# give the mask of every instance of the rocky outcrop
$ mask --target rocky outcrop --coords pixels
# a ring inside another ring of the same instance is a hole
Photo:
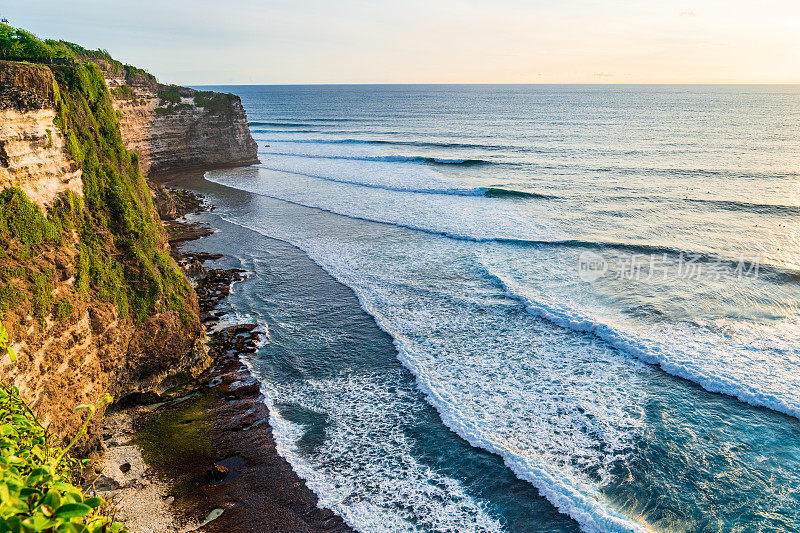
[[[209,363],[204,331],[198,319],[197,299],[191,288],[183,296],[186,305],[183,311],[167,310],[145,317],[122,316],[107,294],[75,287],[84,246],[77,231],[66,229],[60,239],[49,239],[33,248],[9,234],[7,219],[0,233],[0,317],[19,359],[12,363],[7,355],[0,356],[0,377],[3,383],[16,386],[56,437],[63,438],[75,435],[85,415],[85,411],[74,411],[79,404],[96,403],[107,391],[117,398],[161,392],[178,381],[201,372]],[[17,186],[42,207],[47,207],[68,191],[83,196],[82,170],[66,153],[64,136],[55,124],[58,89],[51,69],[40,65],[0,61],[0,189]],[[149,237],[168,246],[159,228]],[[129,268],[120,254],[118,263],[107,268]],[[8,211],[4,217],[21,216]]]
[[[162,85],[147,77],[132,75],[124,69],[114,70],[113,66],[100,63],[112,94],[115,109],[119,112],[121,132],[127,148],[140,152],[140,164],[145,175],[151,176],[191,169],[206,169],[242,166],[258,163],[256,144],[250,133],[245,112],[239,97],[235,95],[200,91],[184,87]]]
[[[60,193],[70,191],[78,194],[82,193],[81,169],[64,151],[65,140],[62,134],[53,124],[56,114],[54,81],[51,69],[36,65],[0,61],[0,189],[7,186],[16,186],[25,191],[30,198],[41,206],[51,204]]]
[[[90,294],[79,296],[74,286],[78,253],[78,240],[46,245],[35,258],[27,259],[25,248],[12,241],[5,241],[6,250],[0,266],[7,271],[23,264],[26,270],[47,272],[54,301],[70,301],[69,308],[42,321],[34,317],[33,302],[28,299],[19,302],[4,313],[3,321],[19,358],[14,364],[6,357],[0,358],[0,374],[4,383],[16,385],[54,435],[63,437],[75,434],[86,413],[74,409],[81,404],[96,403],[107,391],[118,398],[136,394],[159,393],[185,377],[200,374],[210,361],[204,342],[205,336],[196,317],[187,325],[176,311],[155,314],[139,325],[130,317],[121,317],[115,305]],[[35,292],[27,278],[11,279],[11,285],[22,294]]]

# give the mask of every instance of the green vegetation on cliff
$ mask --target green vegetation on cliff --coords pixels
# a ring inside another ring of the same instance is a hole
[[[176,310],[186,320],[191,319],[185,301],[191,290],[186,279],[166,251],[160,221],[154,207],[148,186],[140,173],[137,154],[126,151],[120,132],[118,118],[100,67],[92,61],[79,61],[73,66],[52,66],[55,82],[53,90],[57,114],[55,124],[65,136],[67,151],[83,170],[84,200],[71,195],[62,198],[45,214],[18,189],[8,188],[0,193],[0,237],[6,250],[13,249],[16,260],[35,257],[45,245],[60,245],[65,242],[74,244],[73,231],[77,233],[79,254],[75,276],[75,288],[78,295],[92,291],[103,300],[114,302],[122,316],[132,315],[139,323],[155,313]],[[33,60],[55,54],[70,53],[76,58],[91,56],[87,50],[70,43],[39,40],[27,32],[0,24],[0,48],[4,55],[20,54]],[[31,301],[35,316],[41,320],[58,310],[46,288],[52,290],[51,277],[40,268],[26,268],[26,275],[33,288],[24,297]],[[8,309],[14,299],[18,300],[19,284],[11,280],[0,280],[0,309]],[[97,51],[104,61],[112,61],[105,52]],[[63,315],[68,306],[63,302],[59,314]]]
[[[25,30],[0,23],[0,59],[36,62],[50,62],[54,60],[68,60],[77,61],[86,59],[106,62],[111,65],[117,73],[124,71],[128,80],[140,77],[155,82],[155,77],[142,69],[117,61],[106,50],[91,50],[67,41],[47,39],[41,40],[31,33]]]
[[[67,150],[83,169],[85,208],[79,222],[82,260],[89,271],[88,282],[106,299],[114,299],[121,311],[129,309],[139,321],[155,312],[175,310],[185,313],[184,300],[189,292],[188,283],[174,262],[164,250],[159,220],[147,185],[139,170],[138,157],[124,149],[117,117],[101,71],[95,63],[87,62],[72,68],[54,69],[59,88],[57,125],[67,137]],[[115,252],[109,252],[109,240],[114,244]],[[117,257],[122,260],[115,265]]]
[[[193,289],[167,251],[166,241],[147,185],[139,170],[138,155],[125,150],[118,121],[102,71],[95,61],[125,69],[127,78],[150,75],[115,61],[105,51],[90,51],[63,41],[41,41],[28,32],[0,24],[0,58],[44,63],[50,66],[3,62],[2,68],[13,66],[28,76],[34,69],[44,86],[31,90],[29,76],[18,77],[21,90],[38,94],[36,110],[56,105],[54,125],[64,134],[67,152],[82,170],[83,198],[68,192],[57,199],[45,212],[19,188],[11,187],[0,190],[0,320],[0,357],[16,358],[6,326],[30,333],[28,339],[35,338],[30,325],[36,323],[48,328],[73,316],[77,303],[84,312],[87,304],[100,306],[98,299],[114,303],[120,315],[142,322],[159,312],[176,311],[187,323],[193,319],[188,301]],[[67,454],[80,436],[86,433],[88,420],[66,448],[52,447],[49,428],[42,425],[16,388],[0,384],[0,533],[37,531],[78,532],[120,532],[124,528],[103,515],[104,500],[86,496],[75,484],[80,463]],[[109,396],[96,406],[80,406],[92,411],[109,400]],[[58,63],[53,58],[71,60]],[[120,91],[131,91],[126,84]],[[27,314],[37,319],[32,324]]]

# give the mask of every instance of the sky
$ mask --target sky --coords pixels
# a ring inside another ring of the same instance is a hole
[[[164,82],[188,85],[215,84],[380,83],[800,83],[800,0],[259,0],[141,0],[121,2],[94,0],[0,0],[0,15],[43,38],[65,39],[92,48],[104,48],[119,60],[145,68]]]

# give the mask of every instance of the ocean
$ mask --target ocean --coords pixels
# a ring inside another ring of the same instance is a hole
[[[206,172],[206,182],[193,184],[216,208],[198,217],[219,231],[187,247],[226,253],[225,263],[251,272],[227,300],[227,321],[258,321],[265,340],[245,362],[262,382],[279,451],[326,505],[361,532],[434,531],[800,531],[800,86],[666,86],[341,85],[212,87],[241,95],[259,151],[260,166]]]

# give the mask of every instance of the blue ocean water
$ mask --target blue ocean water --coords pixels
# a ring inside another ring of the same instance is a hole
[[[259,148],[260,166],[209,172],[201,188],[217,207],[210,219],[223,231],[197,246],[217,246],[253,273],[230,297],[231,316],[258,319],[271,338],[248,363],[264,384],[280,451],[328,506],[362,531],[800,531],[800,86],[239,86],[219,88],[241,95]]]

